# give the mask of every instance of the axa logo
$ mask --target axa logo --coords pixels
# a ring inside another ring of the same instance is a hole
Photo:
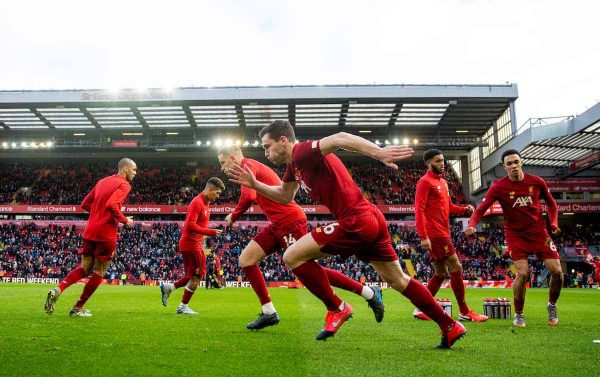
[[[521,197],[517,197],[512,207],[514,208],[515,207],[518,205],[520,206],[518,207],[525,207],[531,204],[533,204],[533,201],[531,196],[519,196]]]

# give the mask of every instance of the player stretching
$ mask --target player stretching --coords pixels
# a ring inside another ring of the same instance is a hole
[[[290,122],[278,120],[263,128],[260,133],[266,157],[275,164],[287,164],[282,186],[270,186],[257,181],[250,169],[237,166],[228,171],[234,182],[245,185],[270,198],[281,203],[290,203],[301,186],[313,199],[327,207],[338,221],[316,229],[302,237],[287,249],[283,257],[285,263],[311,292],[323,301],[328,310],[323,330],[317,335],[317,340],[324,340],[334,335],[353,312],[353,308],[335,294],[323,269],[315,260],[333,255],[354,256],[372,264],[379,274],[391,287],[400,292],[438,324],[442,332],[441,348],[449,348],[466,333],[465,327],[448,316],[422,284],[404,274],[392,245],[385,219],[377,207],[367,201],[339,158],[332,153],[341,148],[363,154],[379,160],[389,167],[397,169],[394,161],[409,158],[414,151],[406,146],[389,146],[382,148],[360,137],[341,132],[315,141],[297,142]]]
[[[218,178],[212,176],[207,182],[203,191],[192,200],[188,208],[182,234],[179,243],[179,252],[183,254],[184,261],[185,275],[174,283],[160,284],[162,304],[166,307],[168,298],[173,291],[181,287],[185,286],[185,288],[181,302],[177,309],[177,314],[196,315],[198,313],[189,308],[188,304],[198,286],[201,279],[206,273],[206,259],[202,247],[204,236],[218,236],[222,231],[219,229],[213,229],[207,228],[210,215],[209,204],[217,199],[225,187],[222,181]]]
[[[258,266],[261,261],[281,248],[286,249],[298,239],[307,233],[307,219],[303,210],[293,201],[287,204],[281,204],[269,199],[250,188],[242,186],[240,199],[234,212],[226,217],[227,224],[231,226],[256,200],[271,223],[256,236],[245,248],[240,255],[239,264],[257,295],[262,306],[262,311],[258,318],[247,325],[247,329],[254,330],[277,324],[280,320],[268,292],[264,277]],[[275,172],[265,165],[255,160],[244,157],[240,148],[234,145],[221,148],[218,152],[218,157],[222,172],[226,171],[236,165],[246,168],[252,172],[256,180],[270,186],[281,185],[281,181]],[[369,306],[374,312],[377,323],[382,321],[384,314],[384,308],[380,288],[364,286],[335,270],[324,268],[331,285],[359,294],[367,300]]]
[[[540,177],[524,173],[522,169],[523,165],[520,154],[517,150],[509,149],[502,154],[502,165],[507,172],[507,176],[496,181],[491,186],[482,202],[472,215],[465,233],[470,236],[476,232],[475,228],[482,218],[485,212],[496,200],[502,207],[505,224],[505,238],[512,259],[517,271],[517,276],[513,284],[513,289],[515,309],[513,324],[518,327],[526,327],[523,311],[525,298],[526,284],[529,277],[528,255],[534,254],[543,261],[551,275],[548,307],[548,325],[554,326],[558,324],[557,302],[563,282],[563,275],[556,246],[546,230],[546,223],[543,219],[540,198],[544,199],[547,205],[551,231],[555,235],[559,235],[557,204],[548,189],[546,182]]]
[[[48,292],[45,305],[46,314],[53,314],[56,302],[64,290],[81,279],[92,274],[85,286],[80,298],[68,314],[73,317],[91,317],[90,311],[82,308],[101,283],[104,276],[116,251],[118,223],[122,223],[128,226],[133,226],[133,221],[131,217],[125,217],[121,211],[121,207],[131,189],[130,183],[136,175],[137,167],[134,161],[128,158],[122,158],[118,164],[118,174],[104,178],[97,182],[93,189],[84,199],[81,206],[85,211],[89,212],[89,218],[83,234],[83,246],[78,252],[81,256],[81,266],[71,271],[59,285]]]
[[[470,215],[474,209],[472,205],[462,206],[454,205],[451,201],[450,194],[447,182],[443,177],[445,171],[444,164],[444,157],[441,151],[436,149],[426,151],[423,158],[428,170],[426,174],[417,182],[415,201],[416,226],[421,242],[421,247],[429,252],[434,269],[434,273],[426,287],[434,297],[439,290],[447,273],[449,272],[451,286],[460,309],[459,320],[464,321],[483,322],[487,321],[488,316],[477,314],[466,305],[462,266],[458,258],[450,237],[449,226],[449,215]],[[430,320],[425,314],[416,309],[412,315],[417,319]]]

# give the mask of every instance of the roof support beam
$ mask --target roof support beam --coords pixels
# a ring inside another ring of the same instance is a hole
[[[246,127],[245,116],[243,110],[243,108],[241,104],[236,104],[235,107],[236,114],[238,121],[238,123],[241,128],[245,128]]]
[[[48,128],[53,129],[55,128],[37,109],[32,107],[28,109],[37,116]]]
[[[296,106],[294,103],[290,103],[289,105],[288,103],[288,120],[293,127],[297,126],[296,125]]]
[[[140,123],[144,129],[149,129],[149,127],[146,121],[143,116],[139,110],[137,106],[130,106],[131,113],[132,112],[135,116],[136,118]]]
[[[349,107],[349,103],[350,102],[346,101],[342,104],[340,111],[340,113],[338,123],[338,127],[340,128],[344,128],[346,123],[346,119],[348,114]]]
[[[102,130],[101,126],[100,125],[94,117],[87,109],[87,108],[82,106],[78,108],[90,122],[94,125],[96,129]]]
[[[389,119],[388,123],[388,127],[391,129],[395,124],[398,117],[400,113],[402,108],[402,104],[400,103],[396,103],[394,108]]]
[[[193,128],[197,128],[197,124],[191,111],[188,104],[184,106],[182,106],[182,108],[191,127]]]

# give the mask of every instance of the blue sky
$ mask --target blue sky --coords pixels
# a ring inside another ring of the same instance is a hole
[[[520,97],[516,105],[519,126],[529,117],[578,114],[600,101],[600,50],[597,46],[600,33],[597,25],[600,3],[596,1],[306,1],[105,1],[92,3],[79,1],[22,1],[5,3],[0,14],[0,89],[87,89],[94,88],[259,85],[310,84],[477,84],[518,83]]]

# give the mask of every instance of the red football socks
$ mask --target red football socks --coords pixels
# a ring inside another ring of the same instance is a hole
[[[343,289],[355,293],[359,295],[362,293],[363,285],[358,282],[335,270],[327,268],[323,268],[326,274],[331,286]]]
[[[65,278],[65,279],[60,282],[58,286],[61,291],[61,292],[87,275],[82,267],[79,267],[75,269],[69,272],[69,273]]]
[[[465,296],[465,289],[463,279],[462,272],[455,272],[450,274],[450,278],[451,286],[457,301],[459,308],[461,314],[465,315],[469,312],[469,308],[466,303]]]
[[[192,297],[195,291],[194,290],[190,290],[186,285],[186,287],[183,294],[181,302],[182,304],[186,304],[187,305]]]
[[[430,318],[436,322],[442,331],[446,331],[454,325],[454,320],[449,316],[445,312],[433,297],[427,288],[418,281],[412,278],[402,294],[406,297],[420,310]]]
[[[246,276],[253,289],[255,293],[258,297],[262,306],[272,301],[271,300],[263,274],[257,264],[252,266],[242,267],[242,270]]]
[[[444,281],[444,278],[439,276],[435,274],[432,275],[434,276],[432,276],[427,284],[427,288],[431,294],[431,295],[435,297],[435,296],[438,292],[441,286]]]
[[[75,306],[79,308],[82,308],[101,283],[103,278],[98,273],[93,273],[89,280],[85,285],[82,293],[80,297]]]
[[[178,280],[174,282],[174,286],[176,290],[177,289],[186,285],[190,279],[189,277],[185,276],[184,276]]]
[[[525,299],[519,299],[516,297],[514,297],[515,313],[521,313],[523,312]]]
[[[337,311],[341,305],[342,301],[334,292],[331,286],[326,273],[318,263],[314,261],[309,261],[304,263],[292,270],[306,288],[323,302],[329,311]]]

